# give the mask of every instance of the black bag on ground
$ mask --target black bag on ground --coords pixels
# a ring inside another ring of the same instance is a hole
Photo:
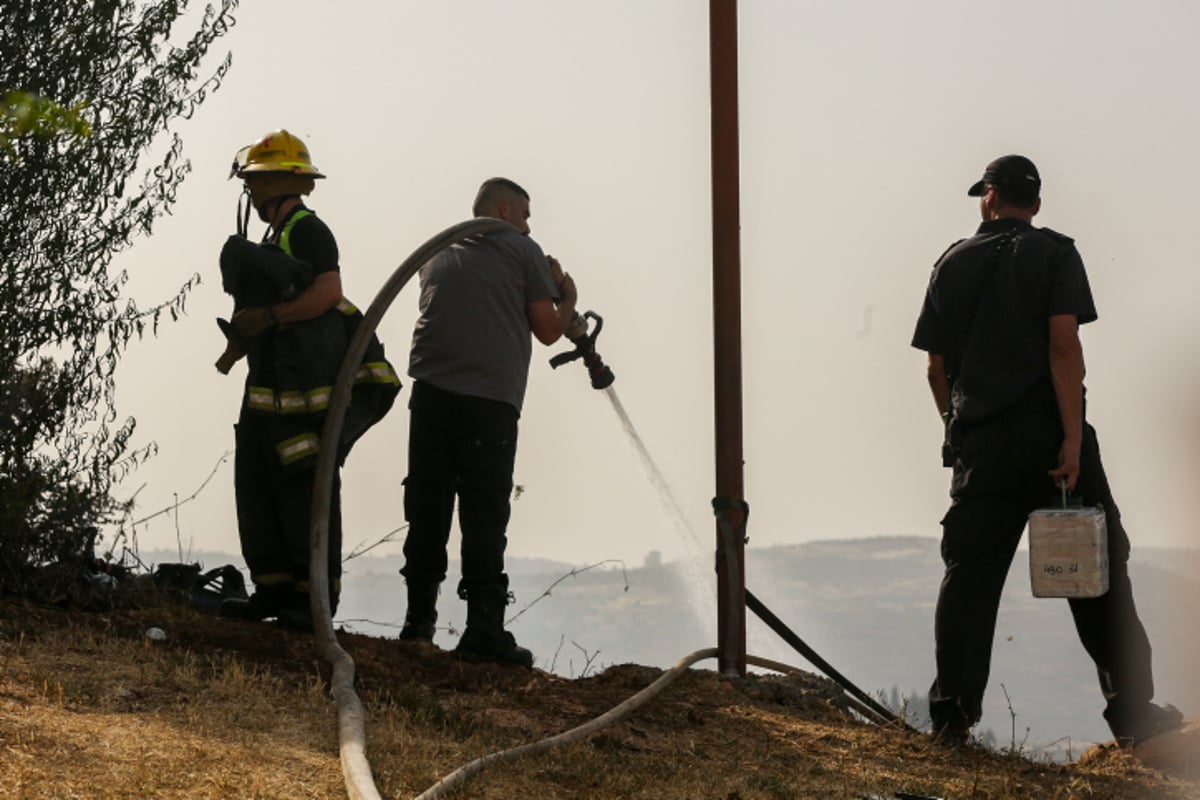
[[[165,563],[156,566],[153,575],[155,589],[172,596],[196,610],[205,613],[218,614],[221,601],[227,598],[248,599],[244,577],[234,565],[226,565],[203,572],[200,564]]]

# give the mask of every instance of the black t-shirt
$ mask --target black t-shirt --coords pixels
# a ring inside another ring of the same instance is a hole
[[[983,222],[974,236],[953,245],[935,265],[911,345],[944,357],[952,388],[952,409],[958,421],[974,423],[1006,411],[1037,391],[1050,390],[1049,317],[1057,315],[1074,314],[1082,325],[1097,318],[1084,265],[1071,239],[1048,229],[1039,229],[1020,219],[1004,218]]]

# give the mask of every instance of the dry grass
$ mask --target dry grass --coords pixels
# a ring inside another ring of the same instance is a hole
[[[0,646],[0,744],[0,796],[28,798],[95,797],[227,798],[232,797],[332,797],[341,792],[333,712],[317,681],[283,680],[232,654],[200,654],[69,626],[5,639]]]
[[[175,608],[82,615],[0,601],[0,798],[323,798],[345,796],[337,755],[335,712],[309,639],[264,625],[224,622]],[[457,798],[709,798],[735,799],[890,797],[895,790],[946,798],[1082,800],[1185,800],[1200,797],[1200,786],[1154,773],[1119,751],[1086,766],[1041,764],[978,749],[949,751],[913,735],[866,726],[835,707],[828,683],[815,677],[724,679],[710,671],[694,669],[633,715],[582,742],[486,772],[449,796]],[[661,673],[628,664],[585,679],[567,680],[539,672],[460,663],[434,648],[346,634],[342,642],[358,663],[359,688],[369,712],[368,744],[377,783],[384,797],[412,797],[457,767],[481,755],[550,736],[587,721],[637,692]],[[153,624],[169,631],[166,643],[152,643],[141,636]]]

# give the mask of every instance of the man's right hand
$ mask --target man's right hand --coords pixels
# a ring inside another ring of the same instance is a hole
[[[570,304],[573,309],[577,301],[577,289],[572,277],[567,273],[562,273],[562,279],[558,284],[558,288],[560,295],[559,305]]]
[[[1074,491],[1080,471],[1080,455],[1081,445],[1080,441],[1064,440],[1059,452],[1058,467],[1048,472],[1049,476],[1054,480],[1056,486],[1060,486],[1065,479],[1068,492]]]
[[[560,295],[559,305],[570,303],[572,307],[577,300],[577,289],[571,276],[562,269],[561,264],[555,257],[548,255],[546,257],[551,269],[551,277]]]

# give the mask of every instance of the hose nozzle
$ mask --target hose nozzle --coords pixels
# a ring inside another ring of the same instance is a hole
[[[575,349],[556,355],[550,359],[550,365],[554,368],[566,363],[582,358],[588,371],[592,387],[596,389],[604,389],[611,385],[616,377],[595,350],[595,341],[603,327],[603,318],[590,310],[581,315],[576,312],[566,333],[567,338],[575,345]],[[588,319],[596,323],[589,334]]]

